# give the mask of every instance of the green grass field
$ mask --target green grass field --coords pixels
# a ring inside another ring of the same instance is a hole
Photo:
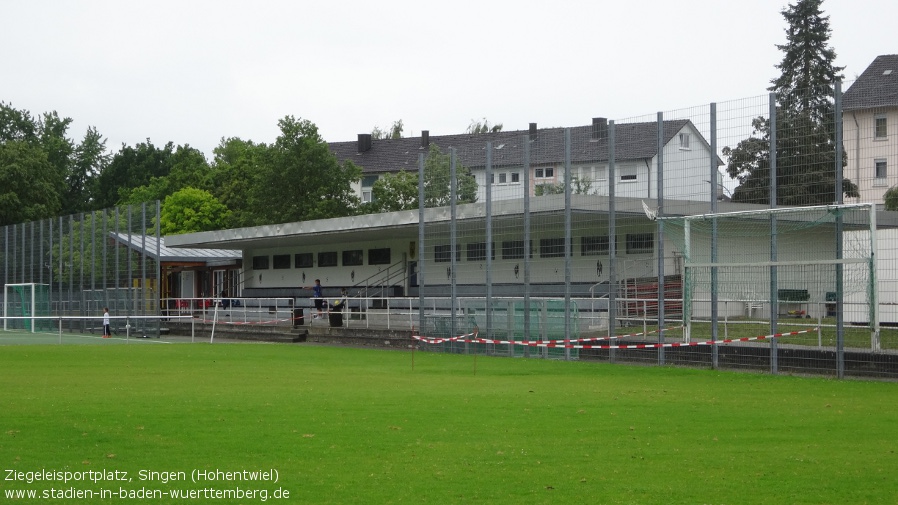
[[[4,477],[0,489],[8,503],[46,503],[43,499],[13,498],[9,492],[55,489],[75,491],[130,490],[241,490],[258,493],[255,497],[175,499],[169,494],[145,503],[261,503],[263,490],[272,503],[357,504],[417,503],[712,504],[877,504],[898,502],[898,384],[669,368],[485,357],[297,345],[247,344],[175,344],[171,345],[9,346],[0,347],[0,456]],[[77,471],[125,471],[132,482],[10,482],[10,472]],[[233,471],[276,470],[277,482],[220,480],[192,483],[193,470]],[[141,471],[166,472],[189,480],[141,481]],[[58,499],[53,503],[121,503],[119,498]]]

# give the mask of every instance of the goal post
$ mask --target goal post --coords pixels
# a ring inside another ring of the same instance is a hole
[[[33,333],[37,331],[45,331],[51,328],[43,328],[51,324],[44,318],[51,315],[50,298],[50,285],[34,283],[12,283],[4,285],[3,302],[4,330],[13,329],[24,329]]]
[[[879,321],[875,255],[876,239],[875,207],[871,203],[780,208],[663,218],[665,235],[682,254],[683,298],[683,321],[689,338],[693,320],[710,319],[712,294],[717,294],[719,317],[759,317],[773,321],[786,317],[822,319],[841,315],[844,321],[870,325],[873,350],[878,350]],[[716,244],[716,261],[712,261],[712,245]]]

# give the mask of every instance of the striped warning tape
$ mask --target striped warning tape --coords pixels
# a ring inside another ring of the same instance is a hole
[[[562,341],[509,341],[478,338],[465,338],[477,335],[477,330],[473,333],[456,337],[440,339],[430,339],[426,337],[416,336],[411,337],[428,344],[448,342],[449,341],[463,343],[488,344],[507,344],[526,345],[534,347],[581,349],[646,349],[716,345],[738,342],[758,341],[809,333],[818,330],[817,326],[805,330],[750,337],[709,341],[642,344],[612,345],[605,344],[601,345],[581,344],[566,344]]]

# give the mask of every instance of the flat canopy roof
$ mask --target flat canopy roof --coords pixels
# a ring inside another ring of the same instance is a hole
[[[262,226],[174,235],[164,237],[165,246],[177,248],[246,250],[296,246],[323,245],[381,240],[385,238],[416,240],[418,236],[419,210],[411,210],[385,213],[267,225]],[[573,222],[594,220],[596,213],[608,213],[609,201],[608,196],[582,195],[571,195]],[[564,195],[547,195],[530,198],[530,211],[535,224],[551,218],[553,222],[564,209]],[[711,202],[668,200],[664,202],[664,216],[684,216],[710,213]],[[491,210],[494,219],[519,219],[523,213],[524,199],[492,201]],[[615,210],[618,216],[633,219],[646,219],[641,199],[616,197]],[[482,220],[486,214],[485,203],[457,205],[456,214],[458,220]],[[429,225],[449,224],[451,218],[449,206],[425,209],[424,218]],[[765,205],[744,204],[729,202],[718,202],[718,212],[736,212],[768,209]],[[898,213],[879,211],[876,216],[880,227],[898,227]],[[655,200],[645,200],[653,208],[656,204]]]

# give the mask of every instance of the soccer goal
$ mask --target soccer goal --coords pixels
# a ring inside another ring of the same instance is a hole
[[[665,234],[679,249],[683,259],[683,320],[689,334],[693,320],[710,320],[714,306],[719,318],[778,320],[790,318],[823,320],[838,317],[837,310],[841,308],[842,321],[870,325],[872,344],[876,349],[879,330],[875,255],[876,241],[875,208],[868,204],[780,208],[663,218]]]
[[[44,318],[51,315],[50,302],[50,288],[49,284],[24,283],[16,284],[4,284],[3,309],[4,323],[3,330],[23,329],[32,332],[52,330],[52,322]]]

